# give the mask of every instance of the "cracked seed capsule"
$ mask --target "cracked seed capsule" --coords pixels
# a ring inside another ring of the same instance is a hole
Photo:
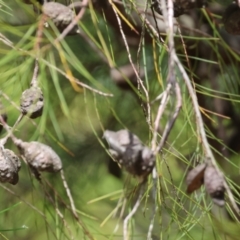
[[[57,155],[53,149],[46,145],[38,142],[33,141],[31,142],[24,142],[20,140],[15,140],[14,144],[15,143],[19,149],[21,153],[25,158],[28,164],[34,169],[38,171],[42,171],[51,172],[51,173],[60,171],[62,168],[62,164],[61,160],[58,155]]]
[[[173,0],[174,7],[173,5],[174,11],[174,17],[178,17],[186,13],[190,10],[196,8],[201,8],[205,6],[206,0],[190,0],[192,1],[186,0]],[[162,13],[161,0],[153,0],[152,3],[152,5],[155,11],[160,14],[162,15]],[[167,0],[166,2],[166,7],[167,5]]]
[[[66,6],[60,3],[54,2],[48,2],[44,4],[42,8],[42,12],[49,18],[50,18],[55,25],[61,33],[70,23],[71,23],[75,16],[73,10]],[[73,34],[77,32],[78,29],[76,25],[75,25],[69,34]]]
[[[205,163],[198,165],[190,171],[189,172],[187,175],[187,180],[186,178],[187,186],[187,193],[190,194],[194,191],[200,188],[204,181],[204,172],[206,168],[206,163]]]
[[[103,137],[105,138],[109,145],[109,151],[113,159],[115,160],[122,166],[130,173],[134,175],[142,177],[146,177],[152,170],[155,165],[155,157],[151,149],[143,145],[138,137],[127,130],[121,130],[117,132],[106,130]]]
[[[27,115],[31,118],[33,119],[38,117],[42,115],[43,108],[44,104],[43,94],[40,88],[38,87],[33,86],[23,92],[20,101],[20,105],[22,113],[22,114]]]
[[[21,167],[21,163],[19,159],[15,154],[14,152],[8,149],[3,149],[5,148],[1,147],[0,152],[0,182],[4,183],[7,182],[8,182],[14,185],[18,183],[19,178],[18,173]]]
[[[225,190],[224,185],[224,180],[223,176],[219,174],[219,173],[215,168],[214,166],[208,165],[205,170],[204,175],[204,184],[207,192],[211,197],[214,203],[221,207],[224,206],[225,202],[224,197]]]

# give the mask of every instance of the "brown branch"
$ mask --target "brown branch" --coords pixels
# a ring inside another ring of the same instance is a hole
[[[116,7],[111,0],[110,1],[110,3],[117,19],[118,25],[119,25],[119,29],[121,33],[125,46],[126,50],[128,54],[128,58],[137,78],[138,83],[141,87],[144,92],[146,97],[147,113],[146,120],[150,128],[151,128],[151,109],[149,101],[149,95],[147,90],[143,82],[140,77],[136,68],[132,60],[132,59],[129,47],[127,42],[126,37],[123,31],[121,20],[115,8],[117,8]],[[145,112],[145,107],[144,110]],[[140,91],[140,88],[139,89]],[[143,107],[143,104],[142,105]]]
[[[138,209],[140,205],[141,201],[143,195],[145,182],[142,182],[140,186],[139,193],[136,201],[132,209],[129,213],[124,220],[123,225],[123,240],[127,240],[129,239],[128,232],[128,223],[129,221],[134,215]]]
[[[176,98],[177,103],[176,104],[175,111],[170,119],[167,124],[162,135],[161,141],[156,149],[156,153],[161,151],[162,148],[165,143],[166,142],[172,128],[178,116],[180,110],[182,106],[182,103],[181,90],[178,83],[176,81],[174,88],[175,88],[175,92],[177,99]]]
[[[240,211],[234,199],[234,197],[229,186],[224,177],[224,175],[220,169],[219,169],[211,149],[207,139],[207,136],[205,131],[204,124],[199,107],[197,98],[196,93],[191,83],[191,81],[177,56],[175,54],[174,58],[175,62],[177,65],[182,75],[189,92],[192,101],[193,107],[195,114],[197,130],[199,138],[199,141],[201,141],[205,154],[205,158],[207,163],[213,165],[218,172],[218,174],[224,178],[224,186],[229,198],[229,200],[232,206],[236,213],[240,216]]]

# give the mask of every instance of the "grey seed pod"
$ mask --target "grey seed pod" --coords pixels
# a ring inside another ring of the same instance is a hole
[[[194,168],[188,172],[186,180],[187,184],[187,193],[190,194],[194,191],[200,188],[204,181],[204,172],[206,167],[206,163],[201,163],[203,164],[198,165]]]
[[[225,29],[227,32],[233,35],[240,35],[240,8],[236,3],[232,3],[227,7],[223,16],[223,21]]]
[[[30,166],[32,168],[38,171],[55,172],[59,172],[62,168],[62,163],[59,157],[53,150],[53,149],[46,145],[38,142],[33,141],[31,142],[24,142],[20,140],[15,140],[14,143],[16,144],[20,151],[22,155],[23,155]]]
[[[120,130],[116,132],[108,130],[107,129],[104,133],[103,137],[106,139],[109,145],[110,149],[114,150],[115,151],[119,154],[121,155],[126,152],[126,150],[129,145],[142,148],[142,143],[138,137],[127,130]]]
[[[206,0],[173,0],[174,8],[174,17],[177,17],[186,13],[190,10],[196,8],[201,8],[205,6]],[[161,0],[153,0],[152,2],[152,6],[156,12],[162,15],[162,13]],[[167,6],[167,2],[166,0],[166,4]]]
[[[212,198],[213,202],[219,206],[223,207],[225,203],[224,196],[225,189],[224,186],[224,180],[223,176],[219,174],[219,173],[215,168],[214,166],[208,165],[205,170],[204,175],[204,184],[207,192]]]
[[[117,132],[106,130],[103,137],[105,138],[109,145],[109,151],[114,160],[115,160],[129,172],[133,175],[141,176],[145,177],[150,173],[155,165],[155,157],[152,151],[148,147],[144,146],[138,137],[127,130],[121,130]]]
[[[50,18],[55,25],[61,33],[70,23],[71,23],[75,16],[73,10],[66,6],[60,3],[54,2],[47,2],[46,4],[45,2],[42,8],[42,12],[49,18]],[[70,33],[76,33],[77,29],[77,26],[75,26],[71,31]]]
[[[19,159],[15,154],[14,152],[8,149],[5,149],[1,147],[0,154],[0,182],[4,183],[7,182],[8,182],[14,185],[18,183],[19,177],[18,178],[18,173],[21,167],[21,163]]]
[[[3,121],[6,122],[7,122],[7,115],[3,105],[0,100],[0,114],[1,116]],[[0,134],[2,132],[3,126],[0,120]]]
[[[11,161],[18,171],[21,169],[21,162],[19,158],[12,150],[8,149],[4,149],[5,156]]]
[[[43,98],[43,94],[40,88],[35,86],[33,86],[23,92],[20,101],[20,105],[22,113],[22,114],[27,115],[31,118],[33,119],[38,117],[42,115],[43,108],[44,104]]]

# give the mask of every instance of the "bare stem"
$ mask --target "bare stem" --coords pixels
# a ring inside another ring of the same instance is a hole
[[[72,21],[64,30],[60,35],[56,38],[55,43],[59,42],[64,39],[67,35],[78,22],[83,16],[85,12],[87,4],[88,4],[88,0],[84,0],[81,2],[82,6],[82,7],[80,11],[75,17]],[[71,4],[70,7],[75,5],[73,4]]]
[[[128,223],[129,221],[134,215],[138,209],[140,205],[141,199],[143,195],[144,185],[144,183],[141,183],[138,197],[132,209],[124,220],[123,225],[123,240],[127,240],[129,239],[128,236]]]
[[[113,4],[112,0],[110,0],[110,4],[112,5],[112,8],[116,16],[118,23],[121,34],[123,39],[130,63],[131,64],[137,78],[138,83],[141,87],[145,94],[146,100],[147,109],[147,113],[146,120],[149,126],[151,127],[151,109],[149,101],[149,95],[147,90],[143,82],[140,77],[138,72],[132,60],[132,59],[129,47],[127,41],[126,37],[123,31],[121,20],[115,8],[117,7]]]
[[[205,158],[207,163],[213,165],[218,172],[220,176],[223,176],[224,180],[224,186],[228,195],[230,203],[237,214],[240,215],[240,211],[234,199],[234,197],[229,186],[228,185],[224,177],[224,175],[218,167],[218,166],[215,159],[207,139],[206,133],[204,128],[204,124],[199,107],[199,106],[196,94],[194,89],[191,83],[191,81],[186,72],[184,68],[176,55],[175,54],[174,59],[182,75],[189,92],[192,102],[195,114],[197,128],[198,136],[200,137],[199,141],[201,141],[205,154]]]

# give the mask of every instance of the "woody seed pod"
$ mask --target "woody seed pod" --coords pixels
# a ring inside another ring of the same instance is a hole
[[[46,4],[45,2],[42,8],[42,11],[48,18],[52,20],[52,21],[61,33],[70,23],[71,23],[74,18],[75,14],[74,14],[73,10],[66,6],[60,3],[54,2],[47,2]],[[76,26],[71,30],[70,34],[73,34],[77,32],[77,26]]]
[[[103,137],[105,138],[109,145],[109,151],[113,159],[117,161],[119,165],[123,166],[127,171],[133,175],[136,175],[140,177],[146,177],[152,170],[155,164],[155,157],[152,151],[148,147],[144,146],[138,137],[130,132],[126,130],[121,130],[117,132],[106,130]]]
[[[174,7],[174,17],[177,17],[184,14],[190,10],[191,9],[198,8],[202,8],[204,5],[206,1],[204,0],[173,0]],[[153,0],[152,3],[152,5],[155,11],[162,15],[163,11],[161,5],[161,0]],[[166,4],[167,6],[167,2],[166,0]]]
[[[208,165],[205,170],[204,175],[204,183],[206,190],[211,197],[214,203],[218,205],[218,206],[222,206],[225,204],[224,197],[225,188],[224,187],[224,181],[223,176],[218,173],[214,166],[210,165]]]
[[[20,104],[22,114],[27,115],[31,118],[33,119],[38,117],[42,115],[43,108],[44,104],[43,98],[43,94],[40,88],[35,86],[33,86],[23,92],[21,97]]]
[[[4,183],[7,182],[8,182],[14,185],[18,183],[19,178],[18,175],[18,171],[19,171],[21,167],[21,163],[19,159],[15,154],[14,152],[8,149],[3,149],[5,148],[1,147],[0,152],[0,182]]]
[[[191,194],[194,191],[200,188],[203,183],[204,179],[204,172],[206,167],[206,163],[205,163],[198,165],[190,171],[189,172],[187,176],[186,183],[187,181],[187,193]]]
[[[38,142],[33,141],[31,142],[24,142],[20,140],[15,140],[14,144],[15,143],[19,149],[21,153],[25,158],[29,165],[34,169],[38,171],[55,172],[59,172],[62,168],[62,163],[59,157],[53,150],[53,149],[46,145]]]

